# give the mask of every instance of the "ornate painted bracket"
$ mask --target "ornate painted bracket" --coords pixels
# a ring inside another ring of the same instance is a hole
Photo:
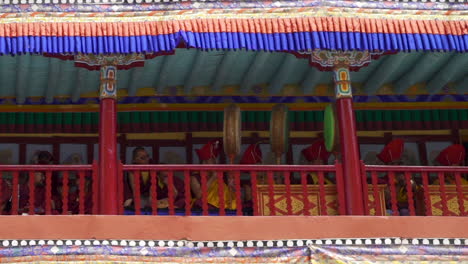
[[[322,70],[333,70],[334,74],[335,92],[336,98],[348,98],[352,97],[351,83],[349,69],[358,69],[367,66],[372,60],[374,58],[383,54],[384,53],[373,53],[366,51],[361,52],[359,51],[337,51],[317,50],[307,52],[302,52],[301,55],[308,54],[311,65],[317,66]]]
[[[116,99],[117,95],[116,76],[118,68],[128,68],[140,66],[144,65],[145,55],[143,54],[115,55],[107,55],[79,54],[74,57],[76,65],[83,65],[83,67],[90,69],[100,69],[100,82],[99,93],[101,99],[107,98],[111,98]]]

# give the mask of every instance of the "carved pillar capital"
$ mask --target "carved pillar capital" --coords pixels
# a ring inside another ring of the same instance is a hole
[[[117,68],[118,67],[114,66],[104,65],[106,66],[101,66],[100,71],[100,85],[99,89],[100,99],[109,98],[111,98],[116,99],[117,97],[116,76]]]
[[[335,92],[337,98],[341,98],[352,97],[351,81],[350,78],[349,69],[357,69],[365,66],[371,62],[373,56],[382,54],[380,53],[372,53],[368,51],[340,51],[318,50],[301,52],[302,55],[307,54],[309,55],[310,63],[318,67],[323,70],[333,70],[334,74]]]
[[[136,66],[140,66],[144,64],[145,58],[145,54],[132,54],[124,55],[120,54],[106,55],[82,54],[78,54],[74,56],[75,64],[90,69],[100,69],[100,80],[99,93],[101,99],[110,98],[117,99],[117,88],[116,81],[117,69],[120,68],[127,69]]]

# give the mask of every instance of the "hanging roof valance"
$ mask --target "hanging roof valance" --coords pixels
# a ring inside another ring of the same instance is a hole
[[[120,53],[153,53],[173,50],[182,43],[189,47],[204,49],[240,49],[274,51],[299,51],[319,49],[344,50],[399,51],[423,50],[428,51],[468,51],[468,10],[408,10],[341,7],[325,7],[317,5],[311,7],[232,9],[201,9],[162,11],[105,12],[94,13],[78,12],[48,12],[0,13],[0,54],[43,53],[59,54],[68,53],[90,53],[97,54]]]

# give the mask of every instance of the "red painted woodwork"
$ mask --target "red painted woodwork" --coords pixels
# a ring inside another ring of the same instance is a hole
[[[423,215],[430,216],[435,215],[452,216],[456,215],[463,216],[467,214],[464,204],[468,196],[468,185],[462,185],[462,178],[468,174],[468,167],[464,166],[387,166],[364,165],[365,173],[371,174],[373,186],[379,174],[383,174],[388,175],[388,189],[390,193],[390,201],[386,202],[390,204],[390,208],[393,212],[393,215],[400,215],[400,204],[396,197],[401,190],[401,184],[399,189],[396,188],[396,174],[404,174],[405,187],[405,191],[408,198],[407,205],[410,215]],[[455,176],[455,182],[446,183],[447,177]],[[435,175],[431,180],[430,175]],[[436,184],[435,180],[439,181]]]
[[[411,216],[415,216],[416,215],[414,199],[413,192],[413,184],[411,174],[410,172],[406,171],[405,174],[406,189],[408,198],[409,207],[409,211]]]
[[[252,193],[253,210],[253,214],[254,216],[258,216],[259,214],[258,202],[257,193],[258,193],[257,186],[257,173],[258,172],[255,171],[251,172]]]
[[[290,173],[288,172],[284,172],[285,185],[286,189],[286,200],[288,216],[293,214],[292,209],[291,192],[291,184]]]
[[[157,187],[156,189],[157,183],[157,175],[156,171],[150,171],[151,184],[150,193],[151,201],[152,201],[151,205],[152,211],[152,215],[156,215],[158,214],[157,209],[158,200],[157,199]]]
[[[219,205],[219,213],[221,216],[225,216],[225,210],[226,202],[231,202],[229,201],[225,201],[224,198],[224,188],[221,186],[224,186],[223,172],[221,171],[215,171],[216,173],[218,184]]]
[[[118,197],[117,174],[117,169],[118,165],[117,158],[117,121],[116,100],[111,98],[103,98],[100,103],[99,144],[99,165],[100,193],[100,213],[108,215],[118,214],[118,205],[116,202]]]
[[[190,181],[191,183],[190,173],[188,170],[184,170],[184,179],[185,197],[185,214],[186,216],[190,216],[191,214],[191,206],[190,208],[191,202],[191,186]]]
[[[168,186],[170,186],[168,189],[169,210],[169,214],[173,215],[175,214],[174,207],[174,187],[173,189],[174,183],[174,178],[173,180],[174,175],[174,171],[169,171],[168,174]]]
[[[337,100],[336,105],[339,128],[340,143],[341,147],[342,162],[346,195],[347,214],[352,215],[364,215],[364,203],[362,191],[359,147],[357,139],[355,114],[354,112],[352,98],[341,98]]]
[[[457,196],[460,213],[462,216],[466,216],[467,214],[466,210],[465,212],[464,201],[464,196],[462,191],[462,187],[461,176],[459,172],[458,171],[455,175],[456,186]]]
[[[63,174],[63,187],[62,192],[63,196],[62,200],[63,202],[62,209],[62,213],[63,215],[67,215],[68,213],[68,205],[69,187],[69,172],[67,171],[66,170]]]

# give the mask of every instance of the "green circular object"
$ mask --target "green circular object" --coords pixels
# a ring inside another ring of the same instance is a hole
[[[330,104],[325,108],[324,115],[324,138],[326,150],[330,152],[334,149],[335,145],[335,132],[336,134],[335,126],[336,124],[334,110],[331,104]]]

